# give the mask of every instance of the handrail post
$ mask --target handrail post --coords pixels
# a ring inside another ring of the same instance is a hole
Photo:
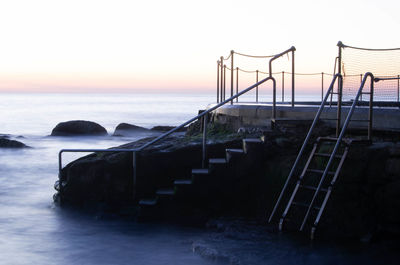
[[[292,52],[292,107],[294,107],[295,97],[295,49],[293,49]]]
[[[369,118],[368,127],[368,140],[372,140],[372,135],[373,117],[373,102],[374,84],[374,79],[375,78],[371,77],[370,91],[369,114],[368,120]]]
[[[272,116],[273,119],[276,119],[276,81],[273,77],[271,78],[273,82],[273,101]]]
[[[60,196],[59,197],[59,202],[61,206],[62,204],[62,195],[63,191],[62,178],[61,174],[62,168],[62,151],[60,151],[58,155],[58,166],[59,170],[58,174],[59,184],[59,192]]]
[[[234,52],[235,51],[231,50],[231,97],[233,97],[233,83],[234,67]],[[231,100],[231,105],[233,105],[233,100]]]
[[[207,166],[206,163],[206,150],[207,132],[207,118],[208,114],[205,114],[203,117],[203,130],[202,147],[202,168],[205,168]]]
[[[336,137],[338,137],[340,132],[341,122],[341,114],[342,98],[342,94],[343,80],[340,78],[338,81],[338,86],[337,103],[337,118],[336,133]]]
[[[224,59],[222,55],[220,58],[220,69],[221,73],[220,78],[220,102],[224,101],[223,100],[223,78],[224,80],[223,71],[223,61]]]
[[[256,103],[258,103],[258,84],[256,87]],[[258,83],[258,76],[259,78],[258,73],[260,71],[256,70],[256,83]]]
[[[132,165],[133,175],[132,198],[134,200],[136,199],[137,177],[137,153],[138,152],[134,151],[132,153]]]
[[[324,72],[322,72],[321,75],[321,102],[323,100],[324,86]]]
[[[341,106],[342,94],[343,80],[344,79],[340,78],[338,84],[337,104],[337,120],[336,133],[336,137],[338,137],[340,132],[341,120]],[[342,61],[342,50],[343,44],[340,40],[337,45],[338,47],[338,74],[341,75],[342,69],[341,71]]]
[[[220,61],[217,61],[217,103],[221,102],[219,100],[219,88],[220,90],[219,85],[219,76],[220,68],[219,70],[220,66]]]
[[[397,81],[397,102],[399,102],[400,92],[400,75],[398,75],[397,78],[398,78]]]
[[[224,65],[224,70],[223,68],[224,75],[223,80],[224,78],[223,83],[223,94],[224,92],[223,98],[225,101],[226,97],[226,65]]]
[[[236,75],[236,94],[238,94],[238,87],[239,73],[239,67],[236,67],[236,72],[237,70]],[[236,102],[238,102],[238,96],[236,99]]]
[[[362,83],[362,78],[363,80],[362,74],[360,74],[360,86]],[[362,92],[360,96],[361,102],[363,97],[363,96]]]
[[[284,101],[284,84],[285,76],[284,78],[285,72],[286,71],[282,71],[282,104]]]

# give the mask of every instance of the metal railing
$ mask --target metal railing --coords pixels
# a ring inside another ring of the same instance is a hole
[[[91,152],[132,152],[133,156],[132,160],[133,172],[133,190],[132,188],[133,195],[133,199],[137,198],[136,197],[136,189],[135,191],[137,180],[137,153],[143,150],[153,144],[165,138],[173,133],[197,120],[203,119],[203,128],[202,151],[202,166],[205,167],[206,163],[207,122],[207,115],[213,111],[230,102],[242,95],[252,90],[262,84],[270,80],[272,81],[273,85],[273,96],[272,117],[276,119],[276,80],[271,75],[254,84],[242,91],[219,103],[205,111],[163,134],[159,136],[138,148],[128,149],[63,149],[59,151],[58,158],[59,176],[60,197],[62,200],[63,183],[61,179],[62,163],[62,153]],[[270,69],[272,69],[272,61],[289,52],[291,52],[294,47],[293,47],[279,54],[274,56],[270,61]]]
[[[310,139],[314,129],[320,117],[329,97],[332,93],[336,82],[338,80],[339,91],[338,92],[338,102],[337,109],[338,111],[337,116],[338,118],[336,130],[336,136],[338,139],[333,151],[330,157],[326,168],[324,172],[319,185],[315,194],[317,194],[321,188],[322,183],[327,173],[339,146],[351,120],[354,110],[358,103],[367,79],[369,77],[371,78],[370,91],[369,113],[368,134],[368,140],[370,140],[372,136],[372,122],[373,100],[373,94],[374,82],[378,82],[374,78],[374,76],[370,73],[365,74],[357,94],[348,113],[347,117],[341,130],[340,129],[341,104],[340,103],[341,99],[340,95],[342,90],[343,79],[342,75],[339,73],[334,75],[334,77],[330,85],[320,106],[309,130],[301,148],[292,167],[276,203],[273,209],[269,218],[268,222],[270,222],[274,216],[279,206],[287,188],[302,157]],[[313,198],[312,203],[314,202],[315,198]]]
[[[362,83],[359,89],[351,107],[349,111],[340,133],[338,137],[337,136],[337,141],[331,154],[328,161],[319,183],[308,208],[302,224],[300,230],[303,230],[304,227],[312,208],[313,208],[316,198],[320,191],[326,177],[335,157],[350,122],[353,114],[361,95],[368,77],[369,77],[371,82],[370,85],[370,101],[369,112],[368,135],[368,140],[371,140],[372,134],[372,115],[373,99],[374,81],[375,83],[374,77],[372,73],[368,72],[364,76]],[[317,217],[320,218],[320,216]]]
[[[234,71],[236,71],[236,93],[239,93],[238,89],[239,71],[250,72],[256,72],[256,84],[258,81],[258,73],[263,73],[269,75],[271,78],[273,74],[272,69],[272,62],[282,56],[291,52],[292,54],[292,60],[291,64],[292,72],[292,106],[294,106],[294,71],[294,54],[296,49],[293,45],[291,48],[279,54],[273,55],[263,56],[259,56],[249,55],[237,52],[231,50],[230,54],[225,59],[222,55],[217,62],[217,103],[221,102],[226,99],[226,71],[227,69],[231,72],[230,77],[230,92],[231,98],[234,94]],[[258,58],[270,58],[268,65],[268,73],[257,70],[253,71],[248,71],[237,68],[239,67],[234,68],[234,54],[235,54],[247,57]],[[225,65],[223,61],[230,60],[231,67],[230,68]],[[258,102],[258,86],[256,89],[256,102]],[[231,104],[233,104],[233,100],[231,100]]]

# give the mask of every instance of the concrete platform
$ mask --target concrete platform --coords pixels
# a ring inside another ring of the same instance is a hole
[[[243,127],[271,127],[272,105],[268,104],[243,104],[237,103],[232,105],[226,105],[214,111],[214,119],[222,123],[229,123],[236,129]],[[374,107],[373,116],[373,129],[377,130],[400,131],[400,109],[395,107]],[[297,105],[293,107],[289,105],[278,105],[276,108],[276,115],[277,119],[306,120],[313,120],[319,107],[318,105]],[[368,107],[359,107],[356,108],[352,118],[353,121],[349,124],[350,128],[367,128],[367,123],[359,120],[368,120]],[[325,106],[324,110],[321,116],[322,119],[327,119],[325,122],[331,126],[335,126],[336,121],[329,119],[335,119],[337,114],[337,110],[336,106]],[[341,118],[343,123],[347,116],[350,106],[343,106]]]

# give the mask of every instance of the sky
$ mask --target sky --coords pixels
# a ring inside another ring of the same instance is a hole
[[[124,92],[147,91],[215,91],[217,62],[220,56],[227,56],[231,50],[254,55],[271,55],[296,46],[296,72],[306,73],[315,72],[332,72],[338,41],[353,46],[373,48],[387,48],[400,47],[400,35],[398,31],[400,24],[400,0],[371,0],[345,0],[329,1],[325,0],[279,1],[262,0],[220,1],[213,0],[191,1],[170,0],[166,1],[80,0],[59,1],[55,0],[0,0],[0,92]]]

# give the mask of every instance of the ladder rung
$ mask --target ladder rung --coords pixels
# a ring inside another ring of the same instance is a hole
[[[305,203],[299,202],[297,202],[293,201],[292,204],[293,205],[304,207],[308,208],[310,205]],[[319,210],[320,208],[321,207],[317,207],[315,206],[311,209]]]
[[[337,92],[330,92],[330,94],[340,94]]]
[[[317,139],[325,141],[330,141],[335,142],[339,139],[338,138],[332,137],[320,137]]]
[[[328,153],[316,153],[313,155],[318,156],[325,157],[329,157],[332,155]],[[335,155],[334,158],[342,158],[342,155]]]
[[[300,185],[301,188],[309,189],[310,190],[315,190],[313,191],[317,190],[317,187],[306,185]],[[321,188],[320,191],[322,191],[327,192],[328,190],[324,188]]]
[[[337,142],[338,138],[334,137],[319,137],[317,141],[324,141]],[[348,145],[354,140],[350,138],[342,138],[342,143],[344,143]]]
[[[323,174],[324,170],[312,169],[307,169],[308,172],[317,173]],[[328,171],[327,174],[334,175],[335,173],[336,172],[330,171]]]
[[[371,92],[361,92],[361,94],[371,94]]]
[[[369,120],[364,120],[366,119],[362,120],[356,120],[352,119],[349,121],[354,122],[352,121],[359,122],[369,122]]]
[[[337,118],[320,118],[320,120],[332,120],[337,121]]]

